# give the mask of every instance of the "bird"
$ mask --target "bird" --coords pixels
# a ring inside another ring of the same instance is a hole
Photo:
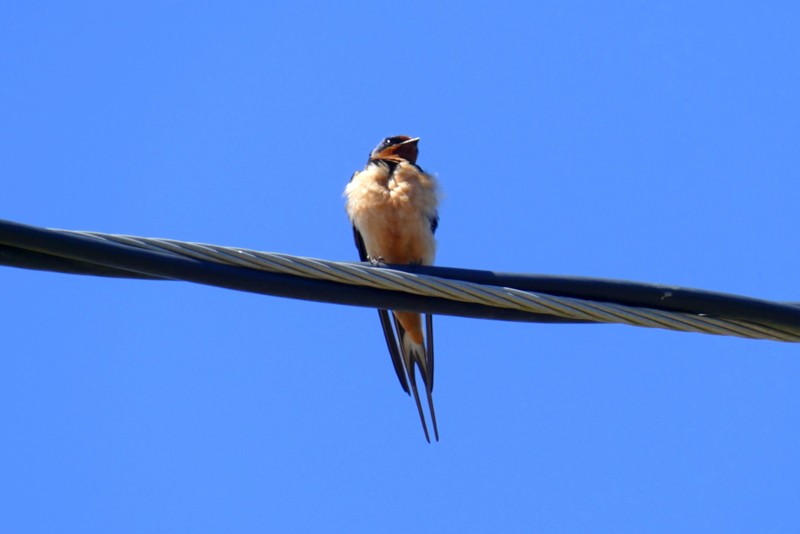
[[[439,195],[437,179],[417,165],[419,137],[400,135],[385,138],[371,151],[365,168],[354,173],[345,189],[345,208],[353,228],[353,233],[360,260],[374,265],[395,264],[433,265],[436,251],[435,233],[439,223],[438,209]],[[440,440],[432,397],[434,368],[433,320],[431,314],[425,314],[424,335],[421,314],[412,312],[379,309],[378,314],[393,366],[403,390],[409,395],[409,385],[413,394],[426,440],[430,443],[430,437],[417,386],[416,369],[418,369],[425,389],[435,440]]]

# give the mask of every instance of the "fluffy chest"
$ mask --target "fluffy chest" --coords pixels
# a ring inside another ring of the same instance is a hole
[[[387,165],[371,164],[363,171],[355,174],[345,191],[347,212],[351,220],[362,236],[369,256],[374,259],[381,258],[388,263],[432,263],[435,253],[435,242],[431,228],[431,219],[435,217],[438,203],[436,182],[432,176],[405,162],[400,162],[392,172]]]

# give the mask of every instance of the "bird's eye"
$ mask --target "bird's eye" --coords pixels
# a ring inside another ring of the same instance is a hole
[[[383,146],[388,146],[392,144],[393,140],[393,138],[385,138],[383,141]]]

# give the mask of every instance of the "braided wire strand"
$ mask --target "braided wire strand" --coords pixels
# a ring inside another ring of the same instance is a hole
[[[194,259],[352,285],[357,285],[524,311],[598,323],[611,323],[669,330],[782,341],[800,342],[800,329],[762,325],[754,322],[648,308],[544,294],[505,287],[486,285],[382,268],[361,264],[338,262],[237,248],[173,240],[91,232],[64,231],[70,233],[148,250],[177,255]]]

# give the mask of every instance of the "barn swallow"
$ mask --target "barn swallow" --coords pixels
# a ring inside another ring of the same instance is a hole
[[[416,165],[419,138],[404,136],[385,137],[370,153],[366,167],[353,175],[345,190],[346,210],[352,224],[355,241],[361,261],[368,261],[374,264],[414,264],[431,265],[434,260],[436,245],[434,234],[438,225],[438,194],[436,179]],[[424,336],[421,314],[412,312],[392,311],[392,322],[386,309],[379,309],[378,314],[395,371],[404,391],[409,394],[409,383],[415,400],[426,439],[430,443],[430,437],[417,386],[415,366],[419,369],[425,387],[435,440],[439,438],[432,396],[434,361],[432,316],[426,313]]]

